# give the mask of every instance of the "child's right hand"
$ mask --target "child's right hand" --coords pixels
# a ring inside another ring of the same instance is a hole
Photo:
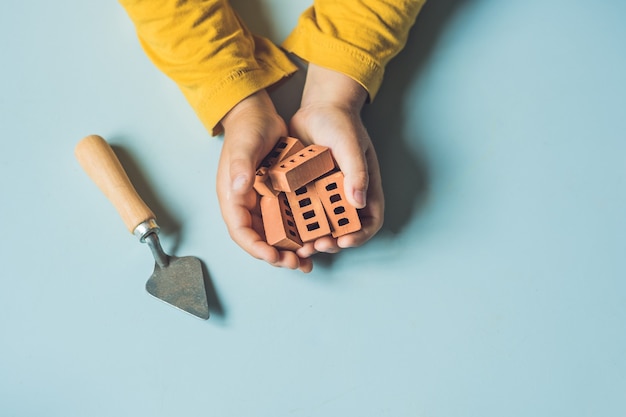
[[[272,265],[310,272],[312,268],[312,259],[302,258],[292,251],[280,251],[265,242],[262,230],[262,223],[257,194],[253,187],[256,169],[265,155],[269,153],[279,138],[287,135],[287,129],[284,121],[277,113],[271,100],[264,89],[239,102],[222,120],[224,131],[224,141],[217,172],[217,193],[222,215],[232,239],[253,257],[264,260]]]

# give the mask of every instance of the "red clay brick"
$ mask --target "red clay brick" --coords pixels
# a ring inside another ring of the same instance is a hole
[[[253,186],[257,193],[262,196],[267,196],[276,197],[279,192],[273,188],[271,181],[268,175],[267,176],[268,169],[267,167],[261,166],[256,172],[254,184]]]
[[[330,226],[327,219],[321,202],[317,194],[314,183],[302,186],[293,192],[285,193],[292,211],[300,237],[303,242],[307,242],[329,234],[331,233]]]
[[[278,162],[304,149],[304,145],[298,139],[291,137],[281,137],[270,153],[264,157],[256,172],[254,187],[258,194],[265,196],[277,196],[279,191],[274,189],[270,178],[267,174],[269,168]]]
[[[342,172],[338,171],[319,179],[315,183],[315,188],[324,208],[327,217],[331,227],[333,237],[337,237],[357,231],[361,229],[361,223],[356,208],[349,203],[345,196],[343,183],[344,177]]]
[[[273,165],[282,160],[304,149],[303,143],[297,139],[292,137],[281,137],[275,145],[271,152],[266,155],[262,161],[259,167],[264,167],[269,168]]]
[[[302,242],[298,233],[293,216],[290,210],[288,200],[282,192],[278,197],[266,196],[261,197],[260,202],[261,211],[266,238],[266,242],[270,245],[280,249],[291,250],[296,250],[302,247]]]
[[[329,148],[317,145],[311,145],[270,167],[268,172],[273,186],[276,190],[287,192],[293,192],[303,186],[325,174],[331,171],[335,165]]]

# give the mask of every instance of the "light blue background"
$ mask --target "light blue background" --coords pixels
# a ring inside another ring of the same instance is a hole
[[[405,49],[389,67],[381,94],[363,113],[380,154],[388,205],[386,228],[366,246],[318,259],[312,275],[275,269],[248,256],[229,239],[220,216],[214,190],[216,164],[222,140],[209,137],[173,83],[154,68],[140,49],[131,23],[116,1],[36,1],[5,4],[0,15],[1,66],[0,71],[0,257],[0,415],[5,416],[415,416],[442,417],[584,416],[623,417],[626,413],[626,49],[626,6],[620,1],[431,1],[423,11]],[[162,222],[164,249],[202,258],[213,282],[212,317],[207,323],[179,312],[147,295],[143,287],[153,268],[150,252],[127,233],[113,208],[80,169],[72,153],[77,140],[93,132],[104,136],[115,146],[137,186]],[[280,43],[294,25],[306,1],[241,2],[236,2],[251,27]]]

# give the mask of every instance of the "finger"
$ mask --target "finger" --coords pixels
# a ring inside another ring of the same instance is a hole
[[[310,273],[312,271],[313,267],[313,263],[312,259],[308,258],[300,258],[300,264],[299,268],[302,272],[306,273]]]
[[[298,269],[300,265],[300,260],[298,256],[292,251],[285,250],[283,251],[279,251],[279,257],[277,261],[272,265],[276,266],[291,269]]]
[[[317,251],[314,246],[315,245],[311,242],[306,242],[308,243],[304,243],[302,247],[297,250],[296,249],[296,254],[301,258],[305,259],[308,258],[317,253]]]
[[[384,202],[377,198],[370,198],[368,205],[365,209],[359,210],[359,217],[361,221],[361,229],[356,232],[341,236],[337,238],[337,246],[343,249],[362,245],[369,240],[379,231],[382,226],[384,217]]]
[[[344,175],[344,191],[350,204],[359,209],[364,208],[367,203],[367,196],[369,181],[368,165],[364,151],[361,146],[360,141],[356,136],[352,136],[340,141],[333,147],[333,154],[338,165]]]
[[[271,264],[274,266],[291,269],[293,270],[298,269],[305,273],[312,272],[313,264],[311,259],[304,258],[300,258],[295,252],[289,251],[279,251],[279,256],[277,261]]]
[[[254,257],[265,261],[271,264],[278,262],[280,256],[277,250],[273,247],[267,244],[257,231],[253,227],[253,220],[251,214],[245,207],[234,205],[230,205],[224,209],[224,219],[231,237],[241,248]]]
[[[370,172],[368,194],[368,203],[366,207],[358,212],[362,227],[357,232],[342,236],[337,239],[337,245],[341,248],[348,248],[362,245],[374,236],[381,229],[384,219],[384,210],[385,206],[380,171],[378,161],[373,146],[367,151],[368,165]]]
[[[262,151],[261,146],[263,142],[256,140],[251,140],[235,138],[235,139],[228,138],[224,143],[225,151],[228,156],[227,162],[228,166],[230,193],[241,195],[251,190],[253,184],[255,171],[258,159]]]
[[[340,236],[337,240],[337,245],[342,249],[357,247],[362,245],[372,238],[377,232],[381,228],[373,223],[370,224],[364,224],[361,230],[347,235]]]
[[[338,253],[341,249],[337,244],[337,240],[329,236],[323,236],[323,237],[316,239],[314,243],[314,246],[317,252],[332,253]]]

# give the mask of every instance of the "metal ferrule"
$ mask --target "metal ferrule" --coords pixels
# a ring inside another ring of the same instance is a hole
[[[153,233],[158,234],[161,228],[157,224],[155,219],[149,219],[139,224],[134,230],[133,233],[143,244],[148,235]]]

